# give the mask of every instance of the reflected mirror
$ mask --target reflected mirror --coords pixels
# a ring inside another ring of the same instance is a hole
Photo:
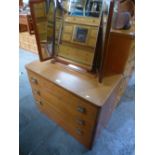
[[[49,1],[51,0],[44,1],[46,0],[30,0],[30,5],[31,13],[33,21],[36,38],[38,47],[38,50],[40,58],[41,61],[45,60],[50,59],[54,56],[54,35],[54,28],[55,8],[55,4],[53,0]]]
[[[59,61],[64,62],[68,64],[73,64],[81,67],[87,70],[91,70],[93,65],[94,57],[95,53],[98,34],[102,12],[103,5],[102,0],[57,0],[57,3],[62,13],[60,16],[56,15],[56,28],[57,26],[56,35],[56,41],[57,45],[56,52],[56,59]],[[60,19],[63,18],[62,20]]]
[[[110,0],[30,0],[30,5],[32,17],[34,24],[35,33],[37,42],[40,59],[41,61],[46,60],[53,58],[57,61],[66,62],[64,63],[77,65],[86,69],[87,70],[92,70],[94,64],[96,48],[97,41],[99,33],[99,29],[101,29],[101,24],[106,25],[104,19],[107,19],[105,15],[103,17],[103,12],[104,8],[107,12],[107,8],[105,9],[105,2]],[[103,26],[103,29],[106,29],[107,26]],[[100,21],[103,20],[103,22]]]
[[[99,17],[101,15],[102,5],[102,0],[65,0],[61,1],[63,0],[57,0],[59,1],[63,4],[62,5],[68,13],[68,15],[73,16],[79,16],[94,17]]]

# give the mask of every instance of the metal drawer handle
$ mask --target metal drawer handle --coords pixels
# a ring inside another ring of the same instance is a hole
[[[38,83],[37,79],[36,79],[32,77],[31,79],[32,83],[38,84]]]
[[[40,95],[40,91],[36,90],[34,90],[34,94],[37,95],[41,96]]]
[[[83,133],[81,129],[77,128],[76,131],[77,134],[79,135],[83,135]]]
[[[43,102],[41,101],[36,101],[36,103],[42,106],[43,106]]]
[[[84,126],[85,125],[85,121],[83,120],[78,119],[76,120],[77,124]]]
[[[83,107],[79,106],[77,107],[77,111],[81,113],[85,113],[86,111],[87,110]]]

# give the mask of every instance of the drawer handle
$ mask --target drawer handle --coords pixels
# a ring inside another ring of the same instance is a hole
[[[43,106],[43,102],[41,101],[36,101],[36,103],[42,106]]]
[[[31,79],[32,83],[37,84],[38,84],[38,83],[37,79],[36,79],[32,77]]]
[[[40,91],[34,90],[34,95],[39,95],[40,97]]]
[[[76,120],[77,124],[84,126],[85,125],[85,121],[83,120],[78,119]]]
[[[86,111],[87,110],[83,107],[79,106],[77,107],[77,111],[81,113],[85,113]]]
[[[81,129],[77,128],[76,131],[77,134],[79,135],[83,135],[83,133]]]

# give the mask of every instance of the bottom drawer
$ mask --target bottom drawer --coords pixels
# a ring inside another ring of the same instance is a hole
[[[91,146],[91,143],[93,134],[90,134],[90,132],[86,132],[81,129],[78,127],[74,126],[69,123],[68,122],[68,121],[63,118],[61,114],[52,108],[51,107],[49,103],[40,97],[38,96],[37,98],[35,95],[36,103],[37,105],[40,110],[44,113],[51,119],[57,123],[59,125],[65,130],[78,140],[78,141],[84,145],[88,148],[92,147]]]

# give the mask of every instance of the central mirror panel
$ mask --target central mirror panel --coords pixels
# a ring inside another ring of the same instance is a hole
[[[64,61],[68,63],[74,64],[84,68],[88,70],[91,70],[92,68],[95,52],[98,35],[101,17],[102,11],[102,0],[66,0],[60,1],[58,0],[61,10],[63,10],[63,20],[61,20],[61,33],[59,30],[59,35],[58,39],[56,38],[58,41],[56,53],[57,53],[57,59]]]
[[[67,14],[64,18],[63,28],[62,30],[61,41],[59,44],[58,52],[57,53],[61,58],[65,58],[69,60],[74,62],[76,65],[76,63],[82,67],[86,68],[87,69],[91,69],[92,67],[95,51],[98,33],[99,30],[100,20],[95,18],[82,17],[76,16],[78,17],[72,16],[67,16]]]

